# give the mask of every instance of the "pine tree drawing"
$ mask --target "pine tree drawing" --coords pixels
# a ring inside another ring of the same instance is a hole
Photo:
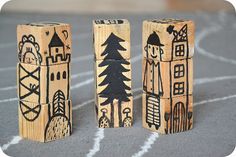
[[[107,98],[102,104],[101,102],[101,106],[104,106],[110,104],[111,106],[111,127],[114,127],[114,107],[113,102],[115,99],[118,100],[118,110],[119,122],[119,126],[122,126],[122,115],[121,106],[122,102],[126,102],[130,101],[129,96],[131,96],[131,92],[126,92],[132,89],[124,83],[131,80],[124,75],[124,73],[128,71],[129,73],[130,69],[126,69],[123,65],[128,65],[131,63],[124,59],[120,53],[120,52],[125,51],[127,50],[119,44],[122,42],[126,41],[122,39],[115,35],[115,34],[111,33],[107,40],[101,45],[106,47],[101,56],[105,56],[104,60],[99,64],[99,67],[106,67],[106,69],[98,76],[100,77],[105,76],[105,79],[98,85],[101,86],[107,86],[99,93],[101,97],[106,98]]]

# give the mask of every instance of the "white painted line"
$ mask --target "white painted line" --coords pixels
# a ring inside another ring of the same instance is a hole
[[[228,96],[217,98],[205,100],[198,102],[194,103],[194,106],[205,104],[212,103],[212,102],[216,102],[226,100],[234,98],[236,98],[236,95],[230,95]]]
[[[4,99],[0,100],[0,103],[10,102],[13,101],[17,101],[19,99],[17,98],[10,98],[8,99]]]
[[[142,156],[149,151],[150,148],[151,150],[152,146],[156,140],[159,136],[159,134],[155,132],[151,133],[151,134],[144,143],[144,144],[145,145],[141,146],[141,150],[133,155],[131,156],[134,157],[140,157]]]
[[[11,157],[7,155],[2,151],[1,147],[0,146],[0,157]]]
[[[98,128],[94,139],[94,144],[92,149],[90,149],[89,153],[85,156],[87,157],[93,157],[100,149],[100,143],[104,137],[104,128]]]
[[[72,107],[72,110],[76,110],[89,104],[94,102],[94,99],[89,99],[91,100],[86,101],[81,104],[76,105]]]
[[[236,79],[236,75],[232,75],[234,76],[223,76],[217,77],[207,78],[203,78],[195,79],[194,81],[194,85],[198,85],[206,83],[211,83],[225,80],[229,80]]]
[[[93,71],[89,71],[81,73],[71,75],[71,79],[74,79],[80,77],[93,75]]]
[[[93,55],[87,55],[85,56],[81,56],[72,58],[72,63],[74,63],[82,61],[88,60],[93,58]]]
[[[211,27],[200,32],[198,36],[196,38],[196,43],[195,45],[197,49],[199,54],[203,55],[211,59],[212,59],[223,62],[228,63],[235,65],[236,65],[236,60],[232,59],[230,59],[220,56],[213,54],[207,51],[200,47],[200,43],[202,40],[203,39],[207,37],[205,36],[211,35],[209,34],[215,33],[221,30],[222,28],[218,26],[215,26]]]
[[[0,91],[5,91],[12,90],[17,88],[17,86],[10,86],[6,87],[0,88]]]
[[[94,79],[92,78],[90,79],[89,79],[80,83],[76,84],[72,86],[71,85],[71,90],[73,90],[77,88],[79,88],[86,85],[93,83]]]
[[[8,149],[9,146],[14,145],[19,143],[22,138],[19,136],[13,136],[12,140],[6,144],[5,144],[1,147],[3,151]]]

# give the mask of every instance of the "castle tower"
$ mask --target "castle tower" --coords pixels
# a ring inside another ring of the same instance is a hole
[[[144,49],[143,56],[143,92],[144,90],[143,99],[143,126],[148,129],[166,134],[184,131],[191,129],[193,125],[192,108],[193,102],[192,98],[193,74],[193,67],[192,58],[194,51],[194,25],[192,21],[177,20],[169,19],[162,20],[148,20],[143,22],[143,45]],[[155,42],[150,42],[150,37]]]
[[[72,104],[70,98],[70,73],[71,65],[70,67],[71,49],[71,36],[70,25],[61,23],[30,23],[32,24],[18,25],[17,30],[18,50],[18,54],[20,63],[18,63],[18,86],[19,108],[19,128],[20,136],[33,140],[44,142],[55,140],[71,134],[72,130]]]

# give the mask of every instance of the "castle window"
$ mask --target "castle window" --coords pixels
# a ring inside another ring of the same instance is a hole
[[[66,71],[64,71],[63,74],[63,79],[66,79]]]
[[[184,76],[184,72],[185,72],[184,68],[184,64],[177,64],[179,65],[175,65],[174,68],[174,78],[179,78]]]
[[[60,72],[58,72],[57,75],[57,80],[60,80]]]
[[[185,55],[184,50],[185,49],[184,44],[179,44],[181,45],[176,45],[175,48],[175,55],[178,56],[184,56]]]
[[[57,47],[55,51],[56,51],[57,54],[59,51],[59,49]]]
[[[51,73],[51,81],[54,81],[54,73]]]
[[[178,82],[174,83],[174,95],[180,95],[184,93],[184,82]]]

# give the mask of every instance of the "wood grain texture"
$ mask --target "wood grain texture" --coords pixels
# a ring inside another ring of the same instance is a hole
[[[63,138],[70,135],[72,131],[72,104],[70,100],[66,101],[47,104],[40,104],[27,102],[23,101],[19,101],[18,109],[19,121],[19,133],[21,137],[36,141],[44,142],[48,142],[54,140]]]
[[[53,102],[55,98],[55,94],[59,91],[64,94],[63,95],[63,99],[65,100],[69,100],[70,98],[70,87],[71,81],[70,77],[71,73],[71,65],[68,63],[61,64],[49,66],[41,66],[22,63],[18,63],[17,68],[17,78],[18,94],[18,98],[21,100],[40,104],[49,103]]]
[[[130,127],[132,126],[133,122],[133,97],[131,96],[127,98],[130,99],[126,101],[128,102],[119,102],[118,98],[114,100],[113,103],[105,105],[101,104],[107,99],[103,97],[105,96],[97,95],[96,98],[95,109],[96,107],[96,116],[98,124],[98,127],[103,128]]]
[[[103,55],[102,55],[107,46],[106,44],[111,41],[108,41],[109,37],[114,41],[114,38],[112,38],[111,34],[113,34],[117,37],[116,40],[120,42],[120,45],[126,50],[123,50],[120,54],[123,58],[124,59],[130,59],[131,54],[130,51],[130,25],[127,19],[115,19],[113,20],[94,20],[93,23],[93,38],[95,53],[95,60],[102,60],[106,57]],[[113,60],[119,59],[117,56],[113,55],[110,59],[115,59]]]
[[[18,53],[18,57],[20,62],[29,64],[38,65],[52,65],[70,62],[71,58],[72,47],[71,26],[68,24],[52,22],[40,22],[38,23],[33,23],[18,25],[17,28],[17,37]]]
[[[161,61],[170,61],[182,59],[186,58],[190,58],[193,56],[194,52],[194,39],[195,29],[194,22],[190,20],[184,20],[168,19],[158,20],[154,19],[152,20],[145,20],[143,23],[143,38],[142,42],[143,48],[143,56],[149,59],[151,59]]]
[[[153,94],[158,95],[162,98],[178,97],[181,96],[192,95],[193,91],[193,59],[186,59],[178,60],[170,62],[162,62],[144,58],[143,57],[142,68],[143,91],[148,93],[152,93]]]
[[[193,99],[192,95],[187,96],[183,96],[172,98],[166,99],[154,97],[151,95],[144,93],[143,92],[142,104],[143,102],[142,115],[142,119],[143,127],[152,131],[154,131],[163,134],[170,134],[185,131],[192,129],[193,125]]]

